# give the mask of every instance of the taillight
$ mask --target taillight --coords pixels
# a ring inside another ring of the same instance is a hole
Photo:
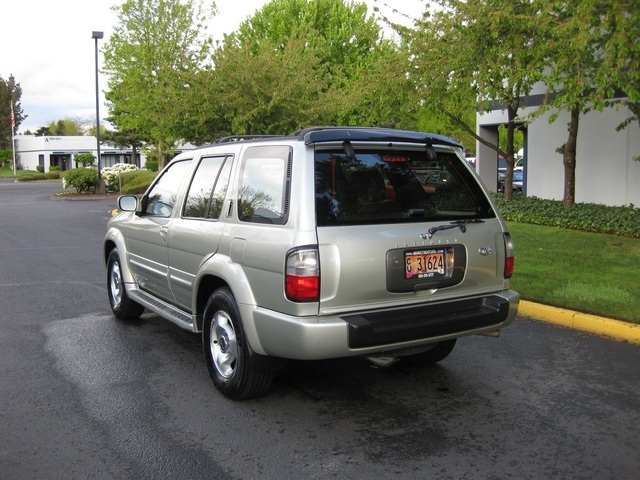
[[[504,278],[510,278],[514,271],[514,247],[513,242],[509,233],[504,233],[505,251],[505,257]]]
[[[320,287],[319,254],[317,248],[301,248],[288,253],[286,260],[285,283],[285,290],[287,298],[292,301],[318,301],[320,294]]]

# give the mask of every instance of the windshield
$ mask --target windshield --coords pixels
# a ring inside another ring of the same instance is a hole
[[[439,152],[436,160],[429,159],[426,151],[382,150],[357,150],[354,158],[348,158],[344,151],[340,149],[317,151],[315,157],[316,216],[318,226],[434,221],[482,218],[491,218],[495,216],[490,204],[473,175],[453,152]]]

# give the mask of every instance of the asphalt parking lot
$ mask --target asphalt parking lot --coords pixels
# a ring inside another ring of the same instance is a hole
[[[415,479],[536,478],[635,479],[640,466],[638,427],[640,423],[640,346],[520,316],[499,338],[473,337],[461,339],[450,357],[433,368],[412,368],[390,358],[357,358],[319,362],[293,362],[280,374],[269,396],[246,402],[233,402],[219,395],[208,378],[199,338],[147,313],[138,323],[118,322],[111,315],[106,295],[104,266],[100,255],[101,241],[115,200],[75,201],[52,200],[57,184],[17,184],[4,182],[0,184],[0,324],[0,478],[15,479],[209,478],[232,479],[266,478]]]

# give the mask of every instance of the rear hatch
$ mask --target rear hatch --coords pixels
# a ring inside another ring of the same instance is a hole
[[[505,245],[502,225],[478,180],[452,148],[444,147],[434,149],[411,145],[352,145],[346,147],[316,145],[315,160],[316,217],[320,257],[321,290],[320,311],[325,314],[388,308],[497,292],[504,288]]]

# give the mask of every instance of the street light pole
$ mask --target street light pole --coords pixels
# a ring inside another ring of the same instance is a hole
[[[99,182],[101,181],[101,164],[100,141],[99,99],[99,89],[98,78],[99,74],[98,63],[98,40],[103,38],[104,35],[102,31],[92,31],[92,37],[95,41],[95,79],[96,101],[96,126],[97,148],[98,176]]]

